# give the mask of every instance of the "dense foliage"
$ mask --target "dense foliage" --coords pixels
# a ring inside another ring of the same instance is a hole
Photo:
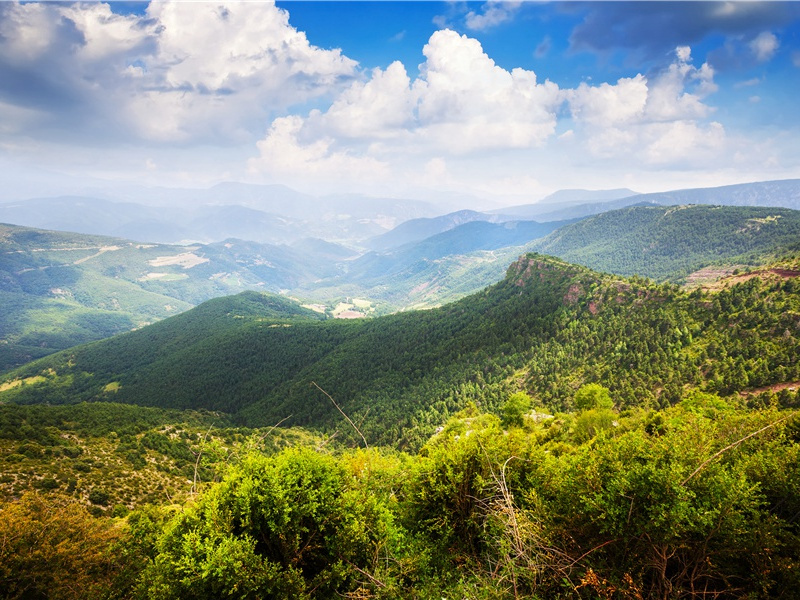
[[[323,444],[322,440],[304,431],[289,428],[257,430],[234,427],[220,414],[191,411],[174,411],[105,402],[57,406],[0,404],[0,498],[13,498],[35,491],[60,494],[87,504],[93,515],[120,515],[146,502],[159,503],[168,499],[181,500],[219,478],[228,463],[235,457],[255,449],[268,454],[296,444]]]
[[[233,240],[214,244],[186,246],[138,243],[116,238],[49,231],[0,224],[0,327],[0,373],[55,351],[130,330],[178,313],[208,299],[249,289],[288,293],[333,307],[346,298],[364,298],[382,314],[402,309],[431,307],[461,298],[502,279],[504,269],[525,247],[604,271],[624,275],[640,274],[659,280],[680,281],[703,266],[757,265],[796,246],[800,229],[800,212],[785,209],[721,206],[639,207],[606,213],[561,227],[564,222],[539,223],[525,221],[504,223],[472,222],[424,239],[412,235],[413,243],[352,259],[358,252],[316,239],[288,246]],[[558,226],[558,230],[542,241],[534,241]]]
[[[230,463],[223,480],[181,507],[141,507],[117,519],[92,519],[84,508],[57,495],[40,493],[0,504],[0,598],[35,598],[45,589],[52,598],[475,598],[671,598],[710,596],[721,598],[792,598],[800,583],[800,529],[800,421],[796,412],[765,408],[755,411],[713,395],[691,391],[673,409],[620,411],[607,407],[608,390],[590,387],[581,396],[585,409],[571,414],[522,413],[521,421],[503,426],[499,418],[472,407],[457,415],[414,456],[370,449],[328,453],[295,447],[269,457],[253,449]],[[609,411],[614,417],[587,435],[584,423],[592,411]],[[524,398],[508,399],[517,408]],[[761,400],[768,405],[776,399],[768,395]]]
[[[530,255],[513,264],[504,281],[485,291],[439,309],[407,313],[356,322],[326,321],[282,298],[251,293],[212,302],[139,331],[49,357],[7,375],[0,397],[22,403],[110,400],[169,408],[200,408],[228,413],[241,425],[268,426],[290,417],[289,423],[341,431],[342,439],[355,435],[334,404],[356,420],[368,441],[417,448],[439,424],[471,400],[495,410],[508,394],[521,388],[540,403],[559,410],[572,408],[574,394],[583,384],[596,383],[610,388],[619,406],[666,407],[679,399],[686,384],[723,395],[800,379],[800,297],[793,269],[767,270],[731,281],[735,284],[715,292],[685,292],[675,287],[639,279],[621,280],[543,256]]]
[[[766,255],[781,253],[787,247],[797,247],[800,236],[800,212],[791,209],[730,206],[689,205],[685,206],[638,206],[607,212],[567,225],[545,238],[532,244],[530,248],[602,271],[628,276],[638,275],[660,280],[680,281],[693,272],[710,264],[760,264]]]
[[[282,297],[250,292],[213,301],[138,331],[44,358],[4,376],[0,389],[0,549],[0,598],[181,599],[185,598],[582,599],[776,598],[791,600],[800,586],[800,301],[797,258],[732,277],[712,291],[615,278],[532,253],[513,264],[501,284],[439,309],[353,322],[330,321]],[[300,423],[316,430],[283,429]]]

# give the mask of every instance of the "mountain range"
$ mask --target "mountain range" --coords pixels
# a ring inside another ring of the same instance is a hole
[[[0,291],[5,309],[0,320],[0,369],[7,369],[58,350],[146,325],[212,298],[251,289],[292,295],[321,310],[358,316],[440,305],[477,291],[501,279],[506,265],[527,250],[542,252],[603,271],[682,282],[704,267],[745,268],[790,251],[797,245],[800,213],[793,210],[699,205],[679,207],[636,206],[570,222],[505,221],[495,223],[482,219],[482,213],[462,211],[434,219],[408,220],[397,235],[377,238],[389,250],[364,252],[313,237],[278,245],[231,239],[219,243],[176,246],[0,225]],[[416,238],[432,231],[438,232],[420,240]]]
[[[686,383],[711,391],[729,393],[800,379],[800,338],[796,337],[799,309],[796,278],[800,273],[796,259],[764,270],[758,278],[744,277],[741,284],[715,292],[691,293],[670,285],[620,279],[542,255],[528,254],[511,265],[501,283],[438,309],[403,313],[358,321],[327,320],[287,299],[253,292],[208,301],[196,308],[131,333],[64,351],[28,364],[2,377],[2,401],[64,403],[105,400],[166,408],[199,408],[227,413],[242,425],[265,426],[291,417],[292,424],[328,429],[340,427],[339,412],[316,386],[323,387],[375,442],[414,446],[427,437],[441,420],[475,397],[496,407],[520,382],[541,404],[565,410],[576,388],[595,381],[611,389],[619,406],[666,406],[680,396]]]

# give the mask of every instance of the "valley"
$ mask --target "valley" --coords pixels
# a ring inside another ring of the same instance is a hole
[[[773,207],[646,204],[556,221],[517,221],[468,211],[410,220],[390,233],[346,245],[317,239],[278,245],[234,239],[177,245],[2,225],[2,371],[0,375],[0,532],[9,543],[0,550],[0,580],[14,599],[44,586],[64,598],[215,598],[226,589],[235,597],[324,598],[531,597],[574,598],[652,598],[690,596],[699,586],[719,597],[791,597],[800,558],[796,500],[800,495],[800,211]],[[74,571],[83,583],[77,595],[68,584]]]

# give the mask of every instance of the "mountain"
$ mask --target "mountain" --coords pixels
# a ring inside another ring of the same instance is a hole
[[[563,207],[553,205],[548,209],[537,214],[536,218],[541,221],[577,218],[593,215],[630,206],[647,205],[651,206],[660,205],[666,206],[673,205],[698,204],[737,206],[781,207],[800,210],[800,180],[777,180],[708,188],[700,188],[643,194],[633,194],[619,199],[601,202],[593,202]]]
[[[44,230],[0,224],[0,297],[3,307],[0,317],[0,371],[61,349],[124,332],[176,314],[208,299],[250,289],[277,291],[296,288],[339,273],[336,254],[346,251],[332,244],[327,246],[329,259],[315,250],[231,240],[215,244],[183,246],[139,243],[124,239]]]
[[[388,250],[423,240],[430,237],[457,227],[463,224],[478,221],[497,221],[501,219],[496,216],[470,210],[463,210],[432,218],[425,218],[413,219],[403,222],[392,230],[368,240],[367,245],[370,249],[378,252]]]
[[[187,241],[209,243],[235,238],[274,244],[290,243],[306,237],[317,237],[332,241],[350,243],[362,241],[383,233],[408,219],[435,216],[439,211],[431,204],[423,201],[351,195],[315,197],[278,185],[251,185],[231,182],[220,184],[208,189],[132,188],[119,190],[113,194],[96,189],[97,196],[61,196],[0,203],[0,221],[30,227],[136,239],[162,243],[183,243]]]
[[[781,207],[800,210],[800,179],[791,179],[740,184],[709,188],[688,189],[637,195],[631,200],[668,205],[701,204],[737,206]]]
[[[340,264],[341,272],[335,277],[319,281],[303,290],[306,295],[327,298],[344,296],[368,298],[401,309],[432,307],[458,299],[501,280],[507,264],[524,252],[523,246],[549,233],[564,223],[539,223],[531,221],[496,223],[476,220],[467,222],[417,242],[413,242],[382,252],[369,252],[355,259]]]
[[[357,321],[324,320],[285,299],[252,293],[210,301],[192,310],[136,331],[40,359],[0,378],[0,401],[61,403],[104,400],[170,408],[222,410],[243,425],[270,425],[280,421],[349,434],[336,407],[316,386],[325,389],[371,441],[416,447],[434,428],[472,398],[495,407],[520,385],[540,402],[557,410],[570,406],[575,389],[592,381],[610,388],[618,406],[665,406],[680,399],[684,385],[726,394],[800,379],[800,342],[796,322],[800,309],[797,261],[732,280],[731,285],[716,292],[685,292],[676,287],[604,275],[546,256],[530,254],[512,264],[503,281],[479,293],[440,308]]]
[[[111,201],[97,198],[65,196],[61,197],[32,199],[27,201],[0,204],[0,222],[11,223],[35,228],[136,239],[160,243],[180,243],[186,240],[208,242],[234,237],[279,243],[295,239],[301,235],[299,225],[284,218],[240,206],[149,206],[136,203]]]
[[[670,207],[639,206],[606,212],[565,226],[529,246],[533,250],[550,254],[596,269],[626,276],[637,274],[660,280],[681,281],[692,272],[711,264],[754,265],[763,262],[765,256],[783,253],[800,245],[800,212],[791,209],[695,205]]]
[[[560,190],[553,193],[533,204],[518,205],[490,211],[491,214],[512,215],[516,219],[535,219],[541,221],[580,217],[593,213],[585,212],[587,206],[603,206],[607,203],[621,200],[638,194],[634,191],[626,188],[607,190],[593,190],[571,189]],[[602,212],[602,208],[596,212]],[[560,215],[551,217],[549,215]]]
[[[15,224],[42,229],[65,231],[94,235],[118,236],[121,228],[128,226],[138,229],[150,241],[164,240],[175,241],[186,238],[187,232],[178,225],[178,210],[144,206],[139,204],[126,202],[113,202],[97,198],[73,196],[62,196],[50,198],[36,198],[25,201],[0,204],[0,222]],[[148,229],[148,225],[153,225],[159,229]]]

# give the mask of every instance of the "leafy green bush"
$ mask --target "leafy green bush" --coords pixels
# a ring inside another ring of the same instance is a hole
[[[142,579],[143,593],[151,598],[218,598],[234,590],[237,598],[336,598],[339,592],[363,585],[376,586],[362,575],[372,569],[391,522],[391,516],[375,496],[351,487],[344,467],[336,459],[307,450],[290,450],[271,458],[251,454],[217,486],[172,521],[157,544],[158,555]]]

